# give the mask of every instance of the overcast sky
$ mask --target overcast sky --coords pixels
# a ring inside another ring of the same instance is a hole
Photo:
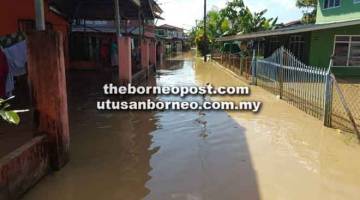
[[[164,24],[168,24],[184,28],[189,30],[195,23],[195,19],[201,19],[203,16],[203,0],[156,0],[164,11],[162,16],[166,20],[159,20],[158,25]],[[245,4],[250,8],[252,12],[260,11],[266,8],[268,11],[266,15],[268,17],[277,17],[279,18],[278,22],[287,22],[299,19],[301,18],[302,14],[301,10],[296,7],[296,0],[244,0]],[[215,7],[219,8],[223,8],[226,4],[227,0],[208,0],[208,10],[209,10]]]

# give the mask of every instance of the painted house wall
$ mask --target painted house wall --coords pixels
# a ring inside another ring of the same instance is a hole
[[[5,0],[1,2],[0,11],[0,34],[1,36],[17,32],[19,29],[19,20],[35,20],[35,13],[34,0]],[[64,50],[66,62],[67,67],[69,62],[68,55],[68,37],[69,23],[62,17],[56,14],[49,9],[48,2],[49,1],[45,0],[44,5],[45,18],[46,22],[51,24],[54,30],[61,32],[64,38]]]
[[[324,4],[325,0],[318,0],[317,18],[316,21],[317,24],[321,24],[334,22],[347,21],[351,20],[360,19],[360,3],[354,3],[354,0],[341,0],[340,7],[325,9],[324,8]]]
[[[35,20],[35,15],[34,0],[6,0],[1,3],[0,10],[0,35],[4,35],[12,33],[18,31],[18,20]],[[67,33],[69,26],[68,22],[63,18],[54,13],[49,9],[47,0],[45,2],[45,18],[47,22],[53,25],[54,30],[64,32],[62,33]]]
[[[315,31],[311,33],[311,40],[310,51],[309,55],[310,65],[314,66],[319,67],[327,68],[329,65],[331,55],[332,57],[334,47],[334,43],[335,35],[360,35],[360,25],[356,25],[358,26],[345,27],[334,29],[327,30]],[[351,71],[350,68],[346,68],[349,73],[352,73],[352,69]],[[359,69],[355,71],[360,71],[360,66],[359,68]]]

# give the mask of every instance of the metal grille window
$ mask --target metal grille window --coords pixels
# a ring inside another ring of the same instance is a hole
[[[339,7],[341,3],[341,1],[339,0],[325,0],[324,3],[324,9]]]
[[[290,51],[298,58],[302,60],[303,58],[304,42],[304,38],[300,35],[292,35],[294,36],[290,36],[289,47]]]
[[[334,49],[334,66],[360,66],[360,35],[358,36],[336,36],[335,40]]]
[[[280,41],[278,37],[273,37],[270,39],[269,46],[269,51],[272,53],[279,48],[280,48],[281,44],[280,46]]]

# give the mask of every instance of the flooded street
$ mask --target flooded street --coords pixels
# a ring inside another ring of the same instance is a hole
[[[239,101],[245,98],[263,102],[262,110],[257,115],[251,112],[195,111],[133,112],[100,112],[96,110],[96,101],[102,98],[102,86],[95,81],[93,74],[89,74],[90,78],[82,81],[71,87],[69,94],[71,139],[71,162],[63,169],[44,178],[24,196],[24,200],[77,200],[81,199],[130,200],[148,199],[153,200],[236,200],[240,199],[253,200],[259,199],[274,200],[301,200],[306,199],[317,200],[321,199],[328,200],[358,200],[360,195],[360,146],[353,135],[342,134],[335,130],[324,127],[320,121],[287,104],[259,87],[251,86],[251,95],[247,97],[215,97],[211,100],[224,100]],[[158,70],[155,78],[149,81],[148,85],[173,86],[192,86],[210,83],[216,86],[247,86],[230,72],[213,63],[207,63],[191,58],[179,58],[169,61],[169,66]],[[203,101],[201,97],[151,96],[134,98],[155,98],[165,101]]]

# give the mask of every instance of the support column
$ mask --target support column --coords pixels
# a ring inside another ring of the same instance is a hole
[[[41,31],[45,30],[46,28],[45,22],[44,7],[44,0],[34,0],[35,10],[35,16],[36,30]]]
[[[163,66],[164,51],[164,43],[162,42],[160,42],[159,50],[158,55],[159,53],[159,65],[162,66]]]
[[[65,71],[65,63],[63,47],[63,39],[61,33],[55,32],[34,32],[29,34],[27,39],[28,43],[28,75],[30,87],[32,95],[34,110],[34,117],[36,126],[39,133],[47,135],[50,159],[50,164],[53,170],[58,170],[64,166],[69,160],[69,143],[70,145],[69,131],[68,110]]]
[[[142,39],[141,44],[141,64],[143,68],[145,68],[149,69],[149,41],[148,43],[147,39]]]
[[[157,63],[157,54],[156,45],[156,41],[151,41],[150,46],[150,63],[156,67]]]
[[[119,0],[114,0],[114,6],[115,20],[116,32],[118,37],[122,36],[121,35],[121,24],[120,9]]]
[[[119,62],[119,76],[120,84],[126,85],[127,84],[132,82],[132,70],[131,51],[131,38],[129,37],[118,37],[118,48],[119,56],[118,54]]]

